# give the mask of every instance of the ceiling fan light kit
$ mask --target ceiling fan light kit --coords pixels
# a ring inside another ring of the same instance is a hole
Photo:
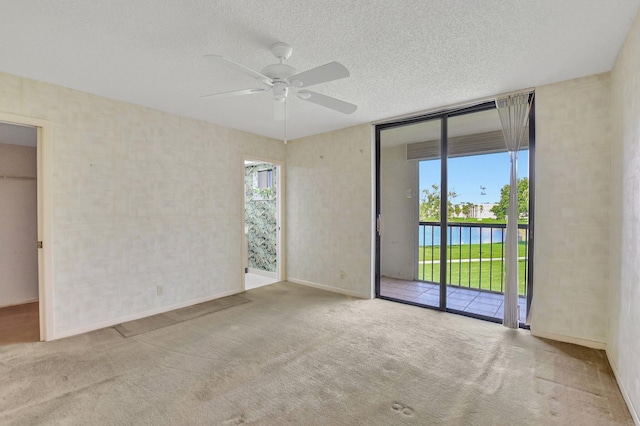
[[[282,102],[285,101],[288,95],[289,91],[289,86],[285,83],[277,81],[275,81],[272,88],[274,101],[278,102]]]
[[[295,92],[300,99],[346,114],[350,114],[358,110],[356,105],[322,94],[306,90],[298,90],[314,85],[349,77],[350,73],[344,66],[337,62],[332,62],[297,74],[295,68],[283,62],[291,56],[293,50],[288,43],[278,42],[271,46],[271,51],[280,62],[268,65],[258,72],[220,55],[205,55],[205,57],[253,78],[268,86],[264,88],[253,88],[213,94],[202,96],[204,98],[221,98],[259,93],[271,90],[273,99],[276,103],[286,102],[291,92]]]

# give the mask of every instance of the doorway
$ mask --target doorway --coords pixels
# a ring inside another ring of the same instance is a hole
[[[496,322],[502,322],[504,295],[504,256],[506,229],[505,205],[509,191],[509,158],[503,137],[501,124],[494,102],[487,102],[470,107],[447,111],[376,126],[377,172],[377,209],[379,229],[377,234],[376,297],[452,312]],[[518,169],[518,195],[520,206],[518,221],[519,304],[521,325],[524,325],[532,294],[533,194],[534,189],[533,174],[535,131],[535,109],[532,103],[526,141],[519,152]]]
[[[243,290],[248,290],[279,282],[282,278],[282,239],[281,235],[282,189],[282,168],[279,162],[271,160],[255,158],[244,158],[243,163],[243,204],[244,218],[242,239],[243,279]]]
[[[0,112],[0,124],[4,124],[19,127],[29,127],[36,130],[37,140],[36,150],[37,158],[36,180],[37,190],[37,239],[32,242],[37,249],[37,255],[39,338],[40,342],[54,339],[53,295],[52,278],[52,196],[52,174],[51,169],[52,147],[52,123],[42,119]]]
[[[0,278],[0,344],[35,342],[40,340],[38,249],[38,154],[37,150],[38,132],[36,127],[0,122]]]

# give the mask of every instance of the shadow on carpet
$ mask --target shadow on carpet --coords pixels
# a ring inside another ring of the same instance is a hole
[[[131,337],[155,330],[212,313],[244,304],[252,301],[238,294],[230,296],[163,313],[132,321],[119,324],[113,327],[119,333],[125,338]]]

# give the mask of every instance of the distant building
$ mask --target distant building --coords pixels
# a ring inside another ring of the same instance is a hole
[[[478,219],[496,219],[495,214],[490,210],[498,203],[484,203],[478,204],[473,205],[472,210],[472,217]]]
[[[484,219],[496,219],[496,215],[490,211],[497,203],[483,203],[477,204],[469,205],[469,213],[467,216],[463,211],[463,205],[461,204],[458,205],[459,209],[459,213],[453,215],[453,217],[460,218],[473,218],[481,220]]]

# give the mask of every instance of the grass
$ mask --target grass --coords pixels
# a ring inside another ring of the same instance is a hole
[[[488,260],[473,262],[464,261],[460,262],[455,258],[447,264],[447,284],[456,285],[477,289],[500,292],[504,291],[504,282],[501,287],[501,276],[504,281],[501,261],[488,261]],[[437,283],[440,281],[440,264],[428,262],[419,265],[419,279]],[[526,260],[519,260],[519,295],[525,295],[525,284]]]
[[[491,244],[466,244],[449,246],[447,249],[447,255],[449,259],[456,260],[460,258],[464,259],[483,259],[500,258],[504,257],[503,247],[503,243],[495,243]],[[418,254],[420,261],[440,260],[440,246],[420,246]],[[522,257],[526,256],[526,252],[527,246],[526,242],[522,241],[518,245],[518,256]],[[480,256],[480,249],[482,249],[482,256]]]

